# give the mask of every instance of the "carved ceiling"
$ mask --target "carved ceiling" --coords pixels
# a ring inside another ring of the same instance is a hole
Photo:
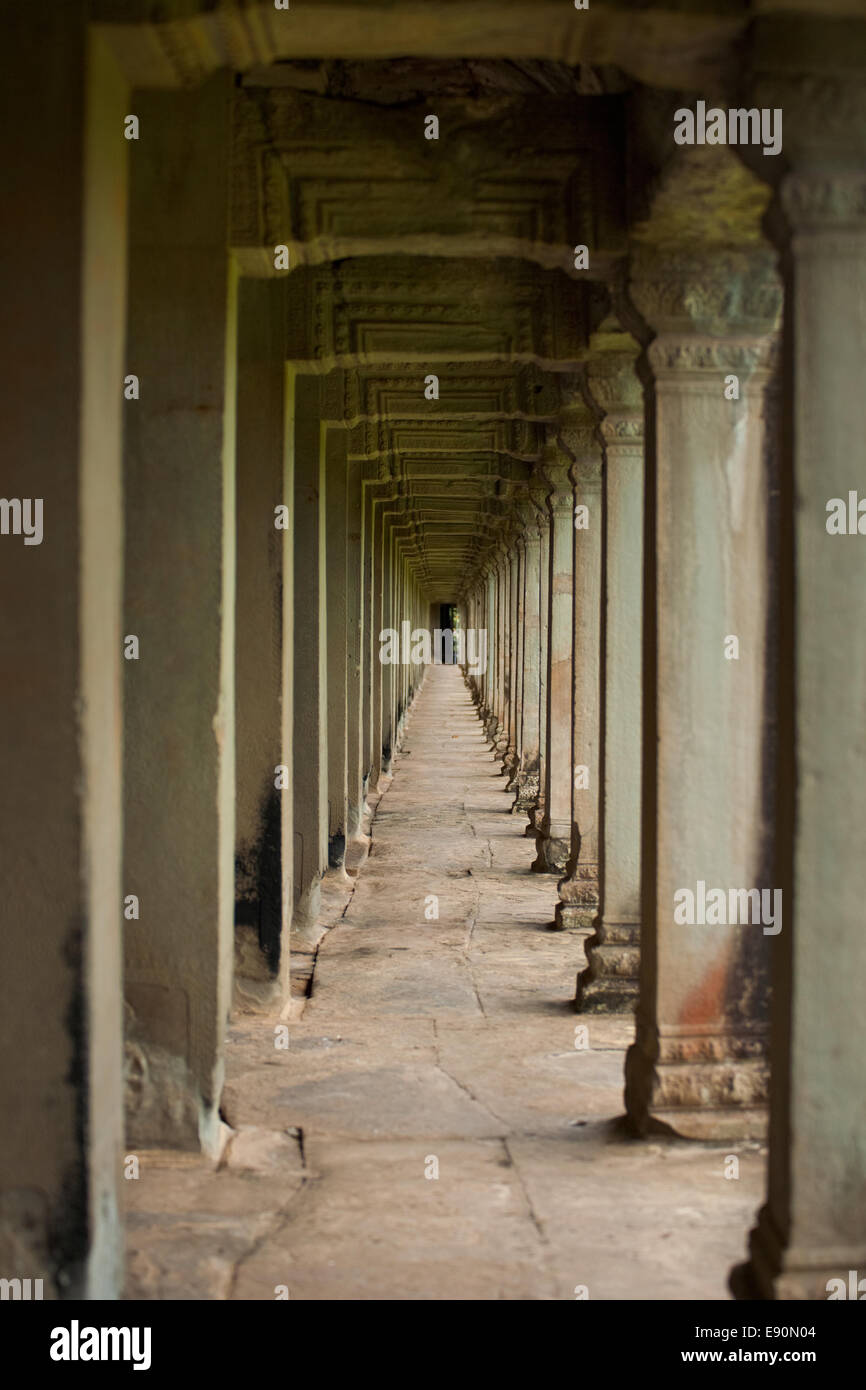
[[[699,96],[741,95],[752,77],[743,62],[744,43],[758,33],[757,75],[769,92],[782,47],[773,37],[799,32],[787,13],[847,16],[861,0],[597,0],[581,12],[565,0],[292,0],[287,11],[263,0],[92,0],[91,13],[133,86],[194,86],[226,66],[237,73],[231,113],[232,169],[229,245],[243,276],[285,278],[287,360],[295,371],[318,376],[328,428],[348,431],[349,456],[362,462],[366,493],[436,600],[456,599],[499,542],[531,524],[548,489],[550,449],[594,449],[605,391],[621,413],[637,410],[633,361],[654,333],[682,325],[713,333],[735,313],[743,333],[770,319],[779,296],[761,227],[777,170],[732,150],[682,149],[674,144],[672,112]],[[810,47],[802,44],[783,77],[796,85]],[[727,278],[721,288],[702,271],[714,259]],[[287,249],[288,272],[275,264],[277,246]],[[438,119],[438,139],[425,138],[430,115]]]

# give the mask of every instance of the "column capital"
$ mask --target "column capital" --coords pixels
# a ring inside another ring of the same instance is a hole
[[[862,7],[859,15],[849,14],[842,24],[823,14],[757,14],[752,30],[743,90],[749,105],[778,110],[784,120],[783,145],[787,169],[806,164],[818,170],[831,170],[844,165],[863,168],[866,158],[866,24]],[[764,9],[770,10],[769,0],[763,0]]]
[[[587,403],[585,392],[581,400],[562,415],[556,432],[556,443],[571,462],[570,475],[573,481],[590,476],[597,470],[600,477],[601,463],[601,450],[597,431],[598,413]]]
[[[833,170],[805,169],[796,170],[784,176],[780,188],[780,201],[794,233],[849,230],[862,233],[866,230],[866,167],[855,169]]]
[[[656,381],[674,378],[689,378],[699,382],[703,379],[716,380],[720,374],[743,373],[751,380],[762,381],[774,371],[778,364],[781,344],[779,332],[772,331],[761,335],[745,335],[718,337],[702,334],[662,334],[647,348],[647,358]]]
[[[656,334],[683,337],[698,335],[711,339],[764,337],[778,325],[784,293],[773,250],[763,248],[755,250],[723,250],[698,254],[677,251],[663,255],[654,249],[640,250],[633,259],[629,274],[629,292],[633,303]]]
[[[550,490],[546,498],[546,505],[551,516],[562,512],[571,511],[572,505],[572,489],[570,477],[570,468],[571,460],[557,441],[550,440],[546,445],[542,457],[541,472]]]
[[[522,529],[522,539],[525,544],[533,544],[538,542],[537,521],[539,504],[527,488],[527,494],[521,498],[518,504],[517,511],[520,518]],[[536,493],[539,489],[533,488],[531,493]],[[543,507],[543,496],[540,503]]]
[[[644,408],[642,385],[635,369],[641,350],[640,344],[611,316],[590,339],[591,354],[586,363],[587,394],[598,415],[598,437],[606,447],[618,443],[638,443],[642,441]]]

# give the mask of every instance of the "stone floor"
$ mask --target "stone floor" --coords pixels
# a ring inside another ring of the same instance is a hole
[[[223,1116],[230,1129],[218,1164],[195,1155],[141,1153],[139,1180],[127,1182],[129,1275],[126,1298],[363,1300],[714,1299],[727,1297],[726,1274],[741,1257],[763,1187],[764,1153],[758,1145],[631,1140],[621,1127],[623,1055],[632,1030],[629,1018],[580,1018],[572,1011],[575,977],[584,960],[579,936],[549,930],[556,880],[528,872],[534,850],[512,805],[456,667],[432,668],[411,717],[392,781],[375,808],[372,851],[351,890],[335,886],[329,897],[331,926],[318,945],[307,996],[286,1013],[290,1046],[280,1049],[279,1017],[237,1015],[230,1032]],[[729,1153],[739,1156],[739,1179],[724,1176]],[[577,1046],[581,1021],[588,1030],[588,1047]]]

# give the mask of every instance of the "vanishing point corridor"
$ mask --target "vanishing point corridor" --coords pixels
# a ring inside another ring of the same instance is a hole
[[[550,878],[528,872],[535,846],[523,833],[457,666],[433,666],[426,675],[392,779],[376,805],[371,853],[342,913],[318,944],[310,998],[295,1001],[287,1050],[274,1049],[274,1020],[237,1018],[229,1035],[223,1113],[234,1133],[218,1166],[190,1156],[141,1153],[142,1181],[129,1184],[129,1298],[273,1299],[277,1287],[302,1300],[689,1299],[724,1298],[726,1272],[743,1254],[744,1233],[759,1197],[763,1162],[756,1142],[691,1144],[667,1138],[640,1145],[622,1127],[623,1056],[634,1030],[630,1018],[574,1015],[574,976],[584,964],[578,934],[550,930]],[[740,1181],[725,1181],[726,1159],[739,1155]]]

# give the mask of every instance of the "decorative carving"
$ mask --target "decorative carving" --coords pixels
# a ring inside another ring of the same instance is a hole
[[[768,332],[775,326],[781,313],[783,294],[781,281],[776,270],[774,253],[768,251],[749,254],[732,252],[706,253],[699,257],[638,254],[632,267],[630,282],[631,299],[648,323],[659,333],[691,331],[720,336],[732,333]]]
[[[801,172],[787,175],[783,181],[780,194],[782,205],[795,230],[854,227],[866,231],[866,173],[858,170],[832,174]]]
[[[779,334],[771,333],[762,337],[746,338],[715,338],[695,335],[679,336],[666,334],[656,339],[649,347],[647,356],[655,375],[676,372],[710,373],[741,372],[750,375],[758,371],[772,372],[777,365],[780,351]]]
[[[582,465],[589,464],[599,456],[597,429],[595,422],[588,420],[586,424],[561,426],[557,433],[557,439],[564,452],[575,462],[580,460]]]
[[[644,419],[642,415],[609,415],[601,422],[600,429],[606,445],[624,443],[642,444],[644,436]]]

